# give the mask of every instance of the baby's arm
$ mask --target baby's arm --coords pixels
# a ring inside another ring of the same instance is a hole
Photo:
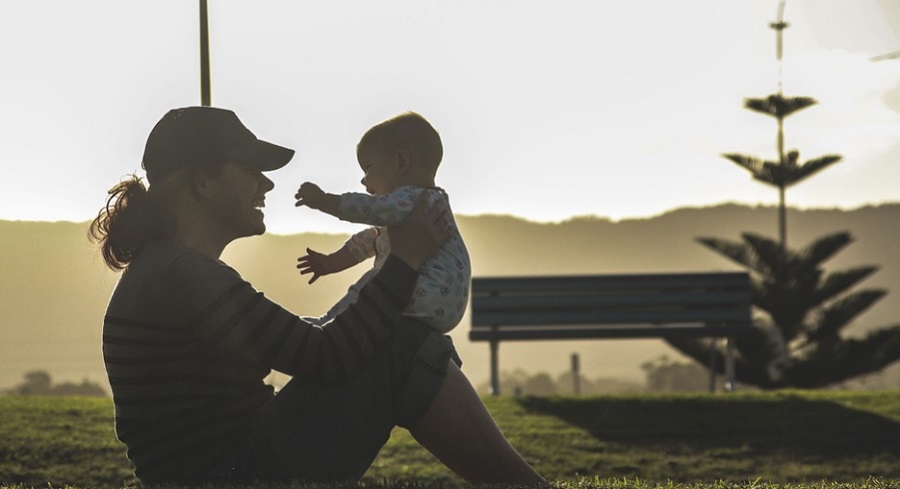
[[[323,254],[307,248],[307,255],[298,258],[298,267],[302,275],[312,273],[313,277],[309,280],[310,284],[314,282],[321,276],[343,271],[375,255],[375,246],[374,241],[378,234],[377,229],[369,228],[350,237],[340,249],[328,255]]]
[[[357,264],[358,260],[353,256],[346,245],[338,250],[328,255],[323,254],[307,248],[307,255],[298,258],[298,263],[297,267],[300,271],[301,275],[312,273],[313,275],[309,282],[311,284],[315,282],[319,277],[326,275],[343,271]]]
[[[329,214],[336,217],[340,218],[340,196],[324,192],[319,186],[310,182],[304,182],[300,187],[295,195],[297,201],[295,206],[306,206]]]
[[[423,189],[412,186],[403,186],[386,195],[371,195],[359,193],[346,193],[341,195],[339,199],[339,218],[346,221],[375,226],[391,226],[402,222],[410,213]],[[429,192],[429,204],[433,206],[435,199],[433,193]]]

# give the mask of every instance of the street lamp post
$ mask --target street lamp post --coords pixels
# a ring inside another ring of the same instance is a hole
[[[210,60],[209,59],[209,44],[208,17],[207,0],[200,0],[199,4],[200,12],[200,62],[201,102],[201,106],[211,106]]]

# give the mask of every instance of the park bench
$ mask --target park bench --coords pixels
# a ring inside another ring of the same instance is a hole
[[[748,273],[712,272],[695,273],[496,277],[477,277],[473,279],[470,341],[490,341],[491,390],[494,395],[499,394],[498,348],[501,341],[690,337],[726,338],[726,390],[734,387],[733,339],[751,326],[751,297]],[[714,389],[715,369],[710,368],[710,388]]]

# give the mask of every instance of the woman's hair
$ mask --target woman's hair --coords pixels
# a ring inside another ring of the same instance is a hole
[[[149,191],[142,180],[135,175],[130,175],[109,190],[109,197],[105,206],[91,223],[89,230],[89,239],[99,245],[103,260],[110,269],[118,271],[124,269],[141,251],[146,245],[152,242],[169,238],[175,235],[176,227],[175,221],[167,205],[159,195]]]

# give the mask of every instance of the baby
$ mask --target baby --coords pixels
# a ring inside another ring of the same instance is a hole
[[[443,154],[442,142],[436,130],[419,113],[407,112],[374,126],[365,133],[357,145],[357,159],[364,176],[361,182],[368,193],[346,193],[339,195],[326,193],[313,183],[303,182],[295,196],[297,206],[307,206],[335,216],[342,220],[373,226],[351,236],[339,250],[327,255],[307,249],[308,254],[297,259],[301,274],[312,273],[311,284],[321,276],[345,270],[371,257],[375,257],[374,267],[365,274],[332,309],[320,318],[306,318],[321,326],[357,300],[359,290],[380,269],[390,252],[389,236],[382,228],[401,222],[408,216],[420,194],[425,191],[430,205],[441,199],[448,211],[453,229],[453,235],[421,269],[412,301],[404,314],[420,319],[442,333],[447,333],[459,323],[467,306],[471,269],[468,252],[451,214],[447,194],[435,184],[435,176]]]

